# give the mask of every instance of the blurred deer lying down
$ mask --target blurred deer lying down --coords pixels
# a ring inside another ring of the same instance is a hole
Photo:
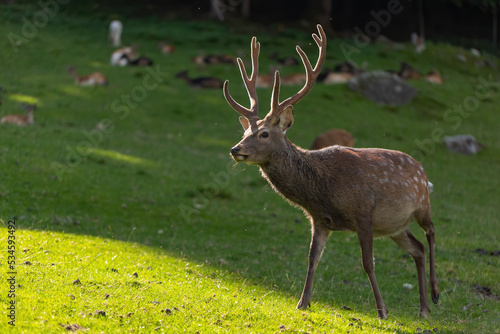
[[[340,84],[349,82],[354,75],[352,73],[340,72],[336,72],[329,69],[325,69],[325,71],[318,76],[318,82],[321,82],[325,84]]]
[[[192,60],[193,63],[202,65],[205,64],[235,64],[236,62],[235,58],[234,57],[230,55],[220,54],[211,54],[209,55],[201,55],[194,58]]]
[[[189,86],[195,88],[200,88],[217,89],[222,88],[223,84],[221,80],[217,78],[213,77],[202,77],[192,78],[192,79],[188,77],[188,72],[189,71],[185,70],[176,74],[176,78],[184,79]]]
[[[19,114],[15,114],[7,115],[3,117],[0,119],[0,123],[8,123],[15,124],[21,126],[30,125],[34,123],[34,119],[33,112],[36,108],[36,104],[22,104],[22,105],[26,112],[26,115]]]
[[[291,73],[293,74],[284,75],[281,79],[281,84],[286,86],[293,85],[303,85],[306,81],[306,76],[302,73]],[[269,88],[273,86],[274,80],[274,74],[259,74],[256,79],[256,88]],[[270,65],[269,68],[269,73],[273,73],[278,70],[280,66]]]
[[[158,45],[159,50],[160,48],[161,53],[166,54],[171,54],[176,52],[176,50],[175,46],[171,45],[172,44],[167,44],[163,42],[160,42]]]
[[[137,58],[133,59],[129,59],[127,55],[123,55],[121,59],[125,59],[127,63],[127,65],[132,66],[151,66],[153,65],[153,61],[149,58],[144,56],[141,56]]]
[[[276,61],[277,63],[281,65],[290,66],[299,65],[299,63],[297,59],[293,57],[287,57],[281,58],[279,57],[277,52],[275,52],[269,55],[269,59]]]
[[[317,150],[331,146],[336,145],[344,146],[349,147],[353,147],[355,143],[355,138],[348,131],[341,129],[331,129],[317,136],[313,142],[310,149],[313,150]]]
[[[113,20],[110,24],[109,29],[109,33],[108,40],[111,45],[115,47],[119,47],[121,44],[121,35],[123,28],[123,27],[122,23],[118,20]]]
[[[433,70],[429,72],[428,73],[425,77],[426,80],[431,83],[439,84],[443,84],[444,82],[444,81],[439,71],[437,70]]]
[[[137,47],[135,46],[128,46],[116,50],[112,53],[110,61],[111,65],[118,66],[124,66],[128,65],[129,60],[138,58],[139,56],[137,52]]]
[[[425,247],[410,231],[409,226],[415,219],[425,233],[429,247],[430,271],[429,284],[433,303],[438,303],[439,291],[435,268],[435,234],[431,214],[430,193],[431,185],[421,164],[403,152],[376,148],[353,148],[342,146],[332,146],[319,150],[306,150],[295,145],[287,137],[287,133],[294,123],[294,106],[311,91],[323,65],[326,55],[326,35],[320,25],[317,25],[319,36],[313,33],[313,38],[319,49],[318,59],[314,67],[300,46],[295,47],[304,64],[307,80],[298,92],[280,101],[280,71],[275,72],[269,113],[263,118],[259,118],[259,104],[256,85],[260,45],[254,36],[251,43],[252,72],[249,76],[241,59],[237,59],[242,78],[250,101],[250,106],[246,107],[235,101],[229,92],[227,79],[224,84],[223,93],[230,106],[241,115],[239,119],[244,130],[243,139],[229,150],[234,161],[258,166],[261,174],[276,192],[280,194],[292,204],[302,208],[311,225],[311,239],[308,260],[308,268],[304,286],[297,308],[305,309],[310,306],[315,272],[329,236],[334,231],[344,231],[357,234],[361,250],[361,262],[370,282],[376,305],[377,314],[380,318],[387,319],[387,310],[378,286],[375,271],[373,251],[373,238],[386,236],[391,238],[397,245],[408,252],[415,262],[419,288],[420,316],[426,317],[430,310],[428,302],[425,261]],[[337,256],[327,259],[334,263],[343,260]]]
[[[317,81],[326,84],[334,84],[347,83],[350,79],[364,71],[363,69],[358,68],[349,62],[345,62],[338,65],[332,70],[328,68],[318,75]],[[285,75],[281,78],[281,84],[286,86],[293,85],[303,85],[306,81],[306,76],[302,73],[295,73],[291,74]],[[256,88],[269,88],[273,86],[274,78],[273,74],[261,74],[257,76],[256,83]],[[274,72],[278,69],[276,66],[270,66],[270,72]],[[290,57],[288,58],[295,59]],[[287,58],[283,58],[282,60]]]
[[[294,74],[285,75],[281,80],[281,84],[286,86],[291,85],[300,85],[305,83],[306,79],[307,78],[303,75],[305,74],[297,73],[292,73]],[[264,75],[259,75],[256,80],[256,87],[259,88],[267,88],[272,87],[274,78],[275,77],[269,74],[262,74]]]
[[[419,71],[411,66],[406,62],[401,62],[401,66],[399,72],[397,72],[398,76],[406,80],[416,79],[420,79],[423,77],[422,76]]]
[[[474,136],[470,135],[459,135],[455,136],[448,136],[444,138],[444,142],[449,150],[452,152],[464,154],[469,155],[476,154],[484,148],[484,145],[477,141]]]
[[[443,78],[438,70],[434,70],[430,71],[424,76],[416,69],[410,65],[406,62],[401,62],[401,66],[399,72],[393,71],[388,71],[395,74],[401,78],[405,80],[416,80],[421,79],[423,76],[427,82],[438,84],[443,84],[444,82]]]
[[[105,75],[99,72],[94,72],[90,74],[83,76],[79,76],[76,71],[77,67],[73,66],[68,68],[68,72],[70,73],[74,80],[77,85],[84,86],[91,86],[98,85],[105,86],[108,84],[108,80]]]
[[[352,78],[357,75],[364,72],[364,70],[355,66],[350,62],[345,62],[336,66],[333,70],[326,68],[318,77],[317,81],[321,82],[325,84],[336,84],[347,83]]]
[[[434,70],[430,71],[424,76],[420,73],[420,71],[413,67],[408,63],[403,61],[399,70],[399,71],[390,70],[386,72],[392,73],[405,80],[418,80],[424,77],[426,81],[436,84],[443,84],[444,82],[443,78],[438,70]]]
[[[152,66],[153,62],[150,58],[143,56],[138,55],[137,48],[134,44],[133,46],[124,47],[117,50],[112,53],[110,61],[111,65],[120,66]]]

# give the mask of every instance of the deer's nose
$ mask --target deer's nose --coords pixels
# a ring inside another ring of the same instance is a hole
[[[234,155],[238,154],[238,153],[241,149],[241,147],[237,146],[233,147],[231,150],[231,154]]]

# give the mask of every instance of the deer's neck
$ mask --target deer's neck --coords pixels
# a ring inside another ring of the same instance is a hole
[[[317,184],[321,176],[319,171],[310,152],[302,149],[296,146],[287,139],[285,149],[277,153],[270,159],[272,162],[260,166],[262,174],[268,181],[276,191],[292,202],[301,206],[307,209],[307,203],[310,203],[311,196],[315,196],[314,189],[310,184]]]

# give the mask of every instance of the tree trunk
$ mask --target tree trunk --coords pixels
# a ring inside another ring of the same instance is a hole
[[[497,47],[497,42],[498,24],[497,5],[495,2],[492,6],[492,12],[493,20],[492,24],[493,26],[492,37],[492,41],[495,47]]]
[[[241,10],[242,16],[246,19],[250,18],[250,7],[251,0],[243,0],[242,2],[242,6]]]
[[[417,5],[418,11],[419,30],[419,35],[424,41],[425,39],[425,28],[424,23],[423,4],[423,0],[419,0]]]
[[[210,11],[212,16],[222,21],[224,20],[224,16],[220,6],[220,0],[210,0]]]

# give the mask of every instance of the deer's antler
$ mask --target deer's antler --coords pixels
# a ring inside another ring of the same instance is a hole
[[[270,116],[278,116],[287,107],[295,104],[308,94],[312,88],[320,72],[324,62],[326,54],[326,35],[321,25],[318,24],[317,27],[320,37],[313,33],[312,36],[319,48],[319,54],[317,62],[314,69],[305,53],[298,45],[296,49],[303,62],[306,73],[306,81],[304,86],[299,92],[283,101],[279,103],[279,89],[280,83],[278,70],[276,73],[272,98]],[[258,58],[260,50],[260,43],[257,42],[256,37],[252,37],[251,45],[252,71],[250,78],[248,76],[242,60],[238,57],[237,61],[250,101],[250,108],[244,107],[233,99],[230,94],[228,88],[228,80],[224,81],[223,93],[228,103],[239,113],[250,121],[250,123],[254,123],[259,120],[258,113],[258,101],[256,89],[256,81],[258,74]]]
[[[279,102],[279,87],[275,95],[274,92],[276,89],[276,77],[278,81],[279,86],[279,74],[275,76],[275,87],[273,91],[273,97],[271,98],[277,100],[271,102],[271,115],[279,115],[285,108],[298,102],[308,94],[312,88],[322,68],[326,55],[326,35],[321,25],[319,23],[317,27],[320,37],[314,33],[312,36],[319,48],[319,54],[317,62],[314,69],[305,53],[297,44],[296,49],[303,62],[306,73],[306,82],[302,89],[297,93],[281,102]],[[277,106],[274,109],[273,106]]]
[[[256,37],[253,37],[251,43],[252,75],[248,77],[245,67],[241,58],[237,58],[238,65],[250,100],[250,109],[244,107],[235,101],[231,96],[228,90],[228,80],[225,81],[223,89],[224,95],[227,101],[233,108],[233,109],[252,122],[258,120],[258,99],[256,89],[256,81],[258,74],[258,58],[260,50],[260,43],[258,43]]]

